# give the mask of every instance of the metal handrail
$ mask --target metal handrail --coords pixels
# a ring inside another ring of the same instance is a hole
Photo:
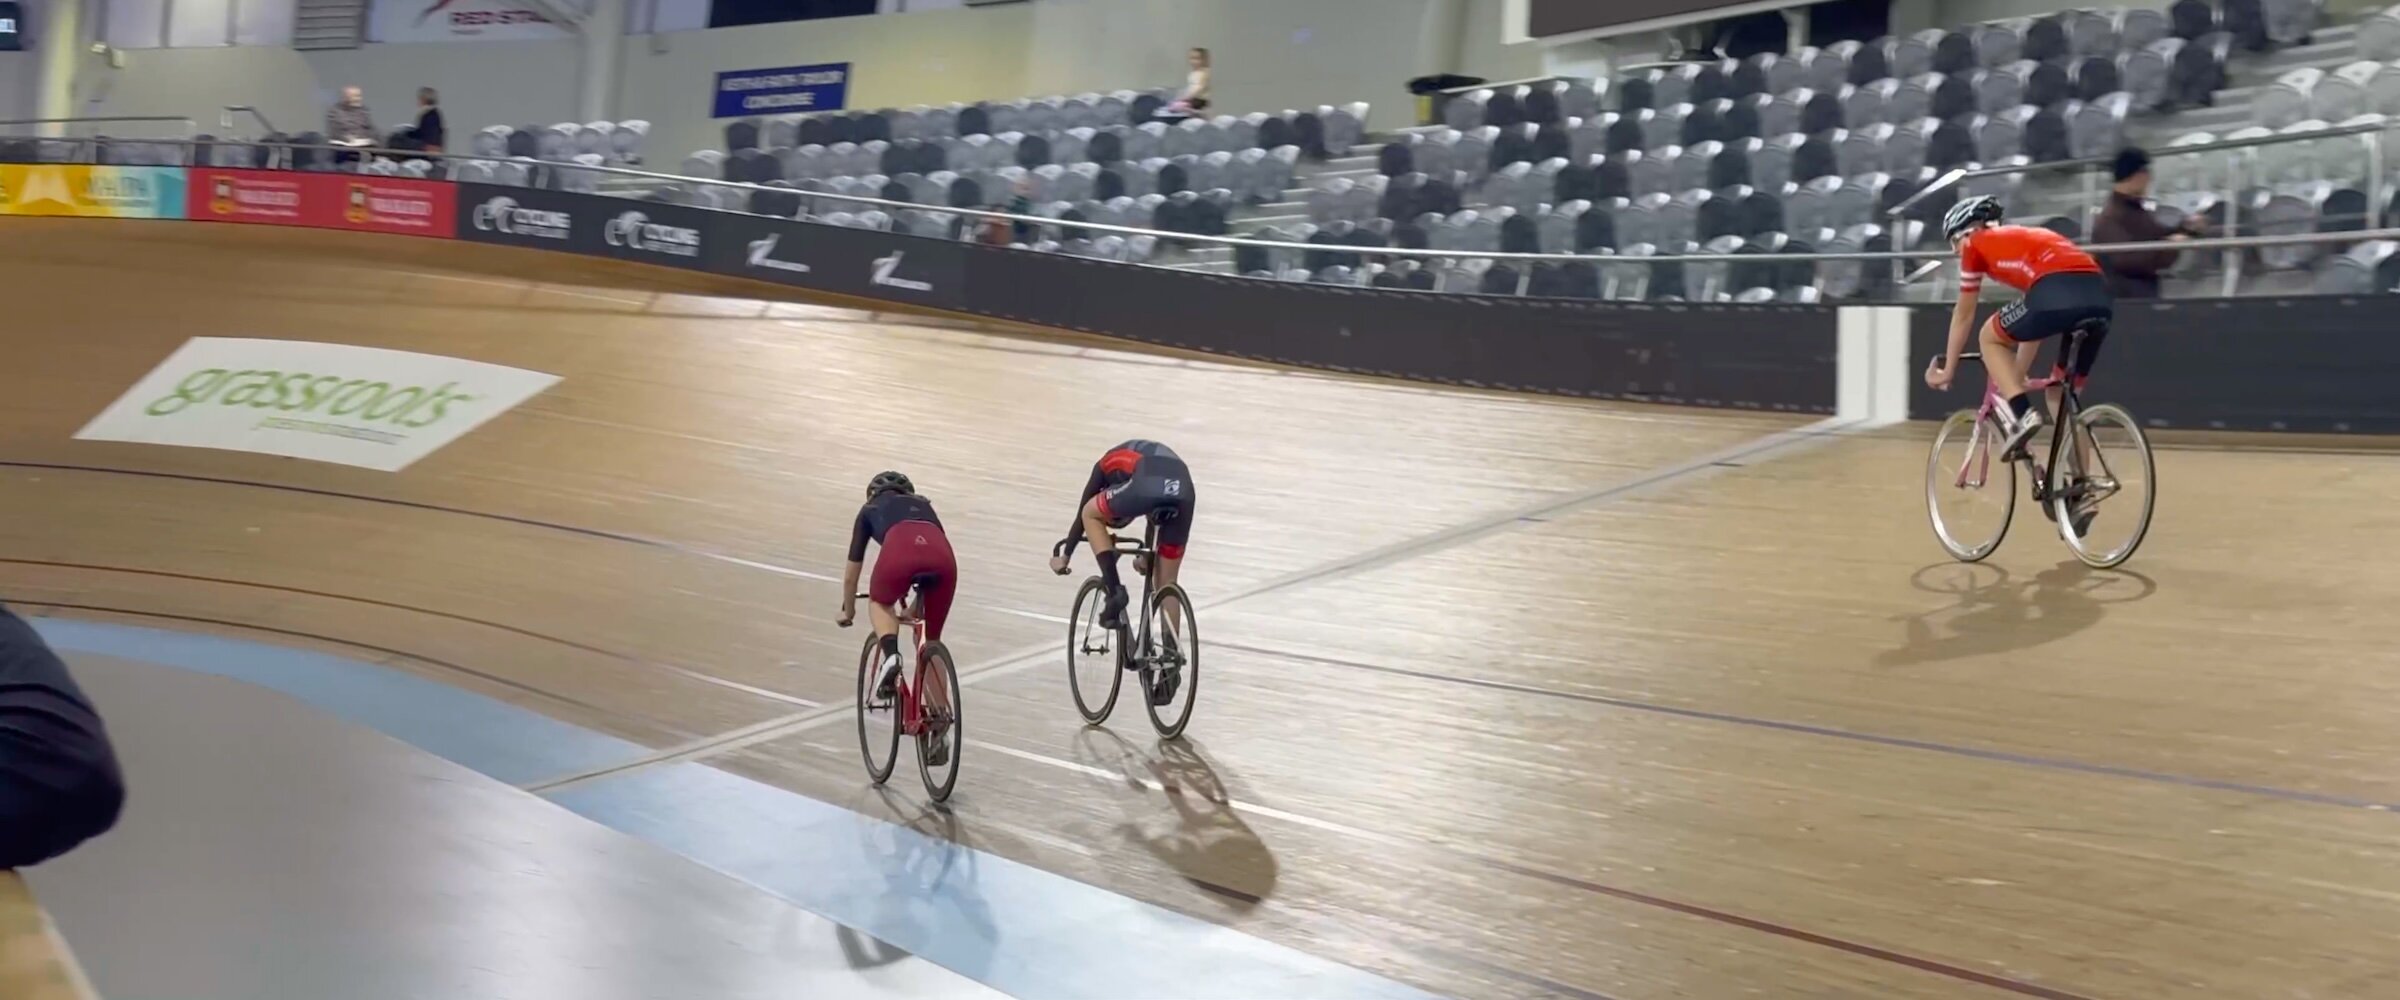
[[[1643,265],[1656,263],[1703,264],[1937,260],[1955,256],[1947,249],[1843,253],[1772,254],[1664,254],[1651,257],[1376,247],[1304,243],[1165,231],[1092,222],[1077,222],[984,209],[946,207],[852,195],[698,178],[623,167],[596,166],[519,158],[294,143],[219,142],[212,145],[317,150],[407,160],[519,163],[538,168],[608,174],[685,185],[694,184],[787,194],[807,199],[824,199],[906,211],[933,212],[1018,224],[1152,237],[1167,240],[1378,257]],[[2223,237],[2085,246],[2085,251],[2102,255],[2162,250],[2209,250],[2331,242],[2400,241],[2400,227],[2268,236]],[[160,139],[127,141],[196,147],[202,142]]]
[[[263,127],[265,134],[274,134],[279,132],[257,107],[246,105],[230,105],[222,107],[220,117],[220,127],[230,130],[234,124],[233,116],[237,113],[245,113],[254,119]]]
[[[0,128],[21,125],[135,123],[178,123],[184,126],[186,139],[196,133],[196,122],[191,118],[179,116],[87,116],[83,117],[53,117],[0,120]],[[129,140],[130,141],[170,141],[153,139]]]
[[[1898,216],[1919,202],[1964,180],[2018,174],[2091,170],[2111,166],[2114,157],[2088,157],[2012,166],[1953,169],[1887,211],[1887,216]],[[2295,133],[2285,133],[2241,139],[2218,140],[2208,143],[2168,147],[2152,152],[2153,158],[2191,155],[2389,131],[2400,127],[2400,121],[2334,127]]]

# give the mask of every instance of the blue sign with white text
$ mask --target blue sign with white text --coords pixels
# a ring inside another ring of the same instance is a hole
[[[803,113],[840,110],[845,107],[850,64],[844,63],[723,72],[717,73],[712,117],[719,118]]]

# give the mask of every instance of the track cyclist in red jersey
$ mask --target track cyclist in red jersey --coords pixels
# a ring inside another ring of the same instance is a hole
[[[2004,462],[2022,458],[2025,445],[2046,422],[2043,408],[2034,407],[2027,391],[2027,373],[2042,340],[2063,334],[2090,320],[2107,320],[2113,315],[2113,299],[2097,262],[2069,239],[2048,229],[1999,224],[2003,213],[1998,201],[1986,195],[1963,199],[1945,215],[1942,231],[1960,255],[1961,295],[1954,310],[1944,356],[1924,376],[1929,387],[1946,390],[1952,383],[1975,315],[1982,283],[1987,276],[2024,293],[1984,324],[1980,336],[1984,366],[2012,410],[2013,430],[1999,447]],[[2080,392],[2105,335],[2105,325],[2088,335],[2077,358],[2058,358],[2057,371],[2063,381],[2069,370]],[[2058,390],[2053,388],[2048,409],[2056,409]]]
[[[901,664],[896,603],[916,585],[927,641],[939,641],[955,593],[956,559],[929,500],[916,494],[908,476],[888,470],[873,476],[854,524],[843,582],[843,604],[837,623],[846,628],[855,620],[855,601],[867,543],[871,540],[880,546],[868,589],[872,624],[885,667],[876,689],[876,698],[888,701],[896,697]],[[929,765],[939,766],[947,761],[947,740],[935,746]]]
[[[1104,628],[1122,628],[1129,595],[1118,574],[1112,530],[1147,516],[1157,530],[1156,566],[1140,567],[1160,587],[1175,583],[1190,533],[1197,496],[1187,466],[1174,451],[1157,441],[1128,440],[1107,451],[1094,466],[1079,497],[1077,516],[1051,564],[1053,572],[1065,576],[1075,543],[1088,540],[1108,591],[1101,622]],[[1154,705],[1172,702],[1177,674],[1162,674],[1158,688],[1150,692]],[[1178,638],[1170,634],[1163,637],[1170,644]]]

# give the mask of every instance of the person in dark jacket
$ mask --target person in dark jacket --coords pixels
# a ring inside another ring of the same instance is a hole
[[[102,721],[63,663],[27,622],[0,607],[0,870],[27,867],[55,858],[115,826],[126,798],[121,771]]]
[[[420,114],[415,125],[400,130],[388,140],[389,147],[394,149],[423,151],[437,154],[442,152],[446,142],[446,127],[438,102],[438,93],[433,87],[422,87],[418,95]]]
[[[2197,218],[2187,219],[2182,227],[2169,227],[2155,216],[2147,199],[2152,178],[2150,156],[2138,148],[2125,148],[2116,155],[2112,171],[2115,184],[2092,230],[2093,244],[2138,243],[2185,240],[2195,233],[2202,222]],[[2161,296],[2162,273],[2174,267],[2182,251],[2170,249],[2150,251],[2098,255],[2112,294],[2119,299],[2153,299]]]

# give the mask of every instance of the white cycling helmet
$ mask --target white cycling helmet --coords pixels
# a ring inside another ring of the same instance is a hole
[[[1989,196],[1975,196],[1961,200],[1946,213],[1943,222],[1943,232],[1946,239],[1954,242],[1964,234],[1979,226],[2000,221],[2003,216],[2003,209],[1997,199]]]

